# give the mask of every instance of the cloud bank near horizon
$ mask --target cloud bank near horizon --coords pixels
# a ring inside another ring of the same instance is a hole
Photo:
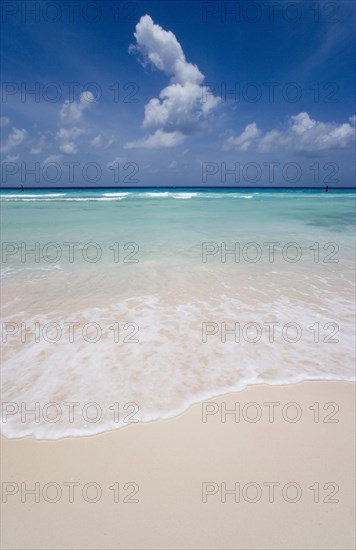
[[[223,143],[223,150],[239,150],[244,152],[253,147],[262,153],[268,152],[281,149],[281,148],[307,154],[333,149],[341,149],[346,147],[355,137],[355,126],[356,116],[354,115],[349,118],[349,122],[339,124],[334,122],[330,123],[326,123],[312,119],[307,112],[299,112],[301,113],[289,117],[287,126],[281,129],[273,129],[264,133],[257,126],[256,122],[248,124],[240,135],[236,136],[231,136]]]

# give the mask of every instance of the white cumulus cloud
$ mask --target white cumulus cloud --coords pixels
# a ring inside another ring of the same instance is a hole
[[[258,128],[256,123],[249,124],[239,136],[230,136],[225,142],[223,146],[224,151],[234,149],[245,151],[252,147],[261,152],[267,152],[277,149],[283,148],[305,153],[310,153],[338,148],[345,148],[355,137],[355,127],[348,122],[339,124],[334,122],[324,122],[313,120],[306,111],[290,117],[287,124],[284,128],[279,129],[275,128],[269,131],[264,133]],[[354,124],[355,117],[350,117],[350,122]]]
[[[0,151],[6,153],[19,145],[23,142],[27,135],[27,131],[24,129],[20,129],[13,127],[10,133],[4,141],[2,142],[0,147]]]
[[[245,127],[245,129],[240,135],[236,137],[230,136],[226,141],[224,145],[224,149],[238,149],[242,151],[246,151],[254,142],[261,134],[261,132],[257,127],[256,123],[251,123]]]
[[[60,118],[62,122],[68,124],[77,123],[82,117],[83,113],[86,109],[90,108],[95,101],[94,95],[90,91],[86,91],[81,93],[78,101],[72,101],[66,100],[62,106],[60,112]]]
[[[210,113],[219,103],[221,99],[211,94],[203,94],[203,85],[204,75],[200,72],[197,66],[187,62],[181,46],[172,32],[164,30],[161,26],[155,24],[149,15],[144,15],[138,23],[134,35],[136,39],[136,45],[131,45],[129,51],[138,54],[143,65],[148,65],[163,72],[170,77],[169,85],[161,91],[158,98],[153,98],[146,104],[143,128],[159,128],[155,133],[137,141],[127,144],[128,148],[139,147],[172,147],[183,142],[186,137],[203,130],[206,126],[207,118]],[[172,133],[172,137],[167,136]]]

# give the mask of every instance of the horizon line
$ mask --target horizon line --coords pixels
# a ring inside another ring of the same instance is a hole
[[[63,189],[83,189],[87,190],[98,189],[141,189],[145,188],[168,189],[286,189],[301,190],[299,189],[325,190],[326,186],[290,186],[286,187],[282,186],[208,186],[195,186],[191,185],[187,186],[165,186],[143,185],[141,186],[92,186],[88,187],[84,186],[53,186],[49,187],[45,186],[39,186],[35,187],[31,186],[23,186],[24,189],[31,190],[44,189],[48,190]],[[328,186],[328,190],[352,189],[356,190],[356,186],[352,186],[334,187]],[[0,185],[0,190],[21,190],[21,186],[4,187]]]

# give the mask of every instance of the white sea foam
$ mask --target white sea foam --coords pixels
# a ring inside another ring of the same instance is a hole
[[[190,199],[196,197],[198,197],[198,193],[186,193],[180,192],[178,193],[172,193],[172,197],[176,199]]]
[[[140,192],[135,195],[139,198],[167,198],[171,197],[172,193],[168,192],[159,192],[155,191],[153,192]]]
[[[128,199],[172,199],[185,200],[197,198],[202,199],[220,199],[224,198],[235,199],[252,199],[257,193],[248,194],[236,193],[196,192],[171,191],[127,192],[107,192],[100,194],[94,193],[91,195],[87,189],[87,196],[79,196],[77,195],[71,196],[66,193],[32,194],[6,194],[0,195],[1,201],[46,202],[56,201],[79,202],[83,202],[110,201]]]
[[[33,202],[86,202],[115,201],[119,201],[124,199],[126,197],[73,197],[69,198],[24,198],[4,199],[1,200],[8,201],[12,201]]]
[[[49,198],[56,197],[66,196],[66,193],[56,193],[36,194],[38,193],[32,194],[19,193],[17,194],[0,194],[0,199],[5,199],[9,198],[10,199],[21,198],[19,199],[28,198],[36,198],[34,199],[40,198],[51,197]]]
[[[4,402],[23,403],[29,408],[37,402],[41,408],[48,403],[56,403],[65,411],[64,402],[78,403],[78,414],[88,402],[97,404],[102,415],[97,422],[89,422],[79,413],[73,423],[65,416],[54,424],[43,418],[21,422],[21,415],[11,414],[3,425],[3,434],[8,437],[19,437],[31,435],[38,438],[56,439],[61,437],[90,435],[126,425],[123,419],[132,410],[128,408],[119,423],[114,420],[112,405],[118,401],[123,409],[125,404],[135,402],[140,409],[135,418],[145,421],[175,416],[193,403],[257,383],[286,384],[307,380],[354,380],[352,359],[353,349],[351,305],[339,302],[336,296],[322,302],[319,306],[296,303],[284,296],[272,301],[253,303],[231,298],[230,294],[221,296],[221,303],[197,300],[169,305],[157,296],[143,296],[114,303],[108,308],[90,308],[65,316],[61,314],[36,315],[26,321],[26,327],[33,326],[37,322],[42,326],[51,321],[62,326],[61,339],[54,344],[43,340],[35,343],[33,335],[27,338],[27,343],[14,346],[14,337],[9,337],[3,351],[2,396]],[[239,344],[232,339],[224,343],[218,336],[209,337],[206,343],[202,343],[202,321],[223,320],[231,324],[237,316],[246,323],[274,321],[282,325],[294,319],[303,327],[303,337],[299,342],[291,343],[279,337],[270,343],[267,328],[261,341],[254,343],[242,340]],[[315,343],[310,326],[317,321],[321,324],[338,319],[342,313],[344,319],[343,330],[339,335],[340,344]],[[137,342],[123,342],[125,337],[130,339],[131,329],[122,330],[120,342],[115,342],[112,327],[117,322],[138,324]],[[88,343],[81,335],[81,328],[88,323],[99,323],[103,337],[95,343]],[[70,343],[63,322],[79,322],[74,342]],[[6,320],[17,322],[15,314]]]
[[[108,201],[106,202],[118,201],[122,200],[126,197],[122,196],[118,196],[112,197],[107,196],[104,196],[100,197],[79,197],[67,198],[63,199],[64,201],[73,202],[99,202]]]
[[[253,197],[253,195],[234,195],[233,198],[239,198],[252,199]]]
[[[127,192],[118,192],[116,193],[103,193],[103,196],[106,197],[120,197],[124,198],[128,196],[130,194]]]

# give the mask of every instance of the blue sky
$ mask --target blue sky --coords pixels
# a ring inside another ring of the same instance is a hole
[[[135,1],[47,1],[4,1],[2,5],[2,69],[1,132],[2,186],[57,186],[64,185],[131,186],[267,185],[286,186],[353,186],[355,169],[355,34],[355,2],[293,1]]]

